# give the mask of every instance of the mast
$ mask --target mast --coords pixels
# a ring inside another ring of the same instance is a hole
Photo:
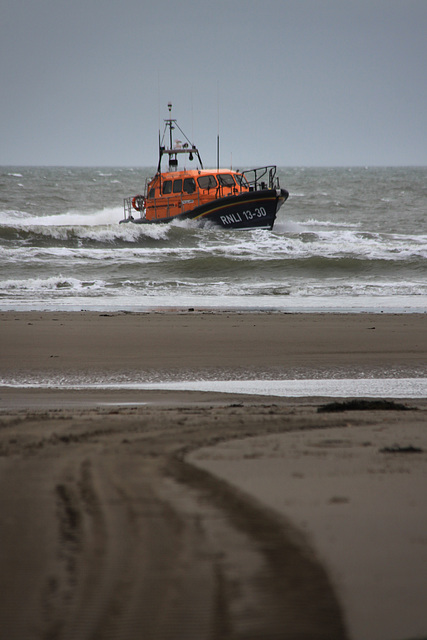
[[[172,149],[173,144],[172,133],[172,132],[174,128],[172,123],[176,121],[175,120],[169,119],[170,120],[166,120],[166,126],[169,126],[169,137],[170,141],[169,144],[169,149]],[[171,166],[175,166],[175,164],[172,160],[170,154],[169,156],[169,171],[171,170]],[[169,101],[168,106],[169,114],[171,114],[172,107],[172,103],[170,102]],[[175,157],[176,163],[177,166],[177,160]]]
[[[160,139],[160,130],[159,133],[159,159],[157,173],[161,175],[161,162],[164,155],[168,155],[168,168],[169,172],[176,170],[178,166],[178,154],[187,154],[189,161],[193,161],[195,155],[200,165],[201,169],[203,169],[202,161],[198,150],[195,145],[190,142],[186,135],[179,126],[176,120],[170,117],[164,120],[165,126],[162,139]],[[182,144],[178,141],[173,142],[173,131],[176,127],[187,141]],[[167,132],[169,132],[169,148],[164,143]],[[170,101],[168,105],[169,114],[171,114],[172,104]]]

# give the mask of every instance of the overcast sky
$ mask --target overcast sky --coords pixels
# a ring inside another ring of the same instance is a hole
[[[157,164],[158,131],[167,115],[167,101],[174,103],[173,116],[200,149],[205,165],[216,165],[216,133],[220,134],[222,164],[237,167],[270,163],[282,166],[394,165],[427,165],[427,0],[179,0],[0,0],[0,165],[23,165],[144,166]]]

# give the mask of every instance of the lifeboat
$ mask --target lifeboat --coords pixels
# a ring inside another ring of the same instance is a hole
[[[280,187],[276,167],[272,165],[239,172],[229,169],[204,169],[199,151],[195,145],[190,142],[175,120],[170,117],[165,122],[163,137],[159,139],[159,157],[157,171],[154,177],[147,179],[143,194],[127,197],[124,201],[124,217],[120,223],[149,224],[169,223],[174,220],[193,220],[199,223],[213,225],[226,229],[272,229],[279,209],[289,196],[288,191]],[[182,160],[184,165],[195,162],[197,167],[189,169],[178,167]],[[186,141],[174,140],[173,134],[177,129]],[[169,103],[169,116],[173,106]],[[161,168],[167,162],[167,170]]]

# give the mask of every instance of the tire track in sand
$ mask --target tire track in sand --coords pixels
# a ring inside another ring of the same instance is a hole
[[[0,591],[7,587],[7,571],[12,572],[17,587],[5,602],[7,616],[0,615],[1,635],[11,640],[161,640],[276,640],[340,640],[346,637],[340,610],[325,572],[310,554],[307,560],[290,539],[294,533],[258,505],[211,476],[199,472],[183,461],[183,453],[191,448],[242,435],[260,434],[260,422],[283,431],[283,418],[288,412],[270,408],[218,407],[212,418],[209,409],[187,407],[178,412],[167,409],[112,410],[108,412],[58,411],[25,417],[18,423],[7,422],[0,435],[6,457],[0,459],[0,480],[8,476],[8,483],[0,484],[0,498],[4,507],[0,526],[4,548],[12,550],[23,566],[22,570],[5,556],[0,563]],[[26,528],[37,527],[37,536],[26,535]],[[308,422],[295,417],[295,429]],[[7,501],[11,486],[16,487],[13,496]],[[20,613],[25,602],[25,619]]]

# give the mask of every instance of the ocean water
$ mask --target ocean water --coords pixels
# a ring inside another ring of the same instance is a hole
[[[427,168],[283,168],[278,171],[281,184],[291,195],[280,211],[273,231],[229,231],[199,226],[194,222],[173,222],[167,225],[121,225],[123,197],[142,192],[146,176],[153,175],[154,168],[105,168],[0,167],[0,310],[60,310],[141,311],[172,308],[267,309],[282,311],[344,311],[423,312],[427,311]]]

